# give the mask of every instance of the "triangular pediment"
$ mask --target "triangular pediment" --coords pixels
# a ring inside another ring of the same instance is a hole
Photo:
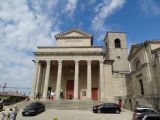
[[[64,38],[77,37],[90,38],[92,37],[92,35],[88,33],[81,31],[75,28],[73,28],[65,32],[60,33],[54,36],[57,38],[55,39],[60,38]]]
[[[141,48],[141,44],[134,44],[136,45],[132,45],[129,53],[128,59],[129,59]]]

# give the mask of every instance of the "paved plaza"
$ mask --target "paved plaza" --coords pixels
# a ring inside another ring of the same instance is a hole
[[[122,114],[98,114],[91,112],[93,111],[85,110],[59,110],[47,109],[46,111],[36,116],[28,117],[23,117],[21,114],[22,109],[18,114],[17,119],[18,120],[53,120],[53,118],[58,118],[58,120],[132,120],[132,112],[127,110],[124,110],[120,113]]]
[[[133,112],[125,109],[122,109],[122,110],[121,114],[101,114],[93,113],[92,111],[92,107],[97,104],[100,104],[100,102],[94,101],[91,102],[87,101],[65,101],[67,100],[61,101],[53,101],[47,100],[49,101],[44,102],[46,106],[46,111],[43,112],[35,116],[27,117],[22,116],[22,111],[24,107],[33,102],[34,101],[23,101],[19,103],[16,104],[20,109],[17,116],[17,120],[53,120],[54,118],[58,118],[58,120],[132,120],[132,118]],[[9,109],[14,107],[16,105],[12,105],[10,106],[6,106],[4,107],[5,111],[3,111],[6,115],[9,111]],[[4,119],[7,120],[7,118]],[[1,112],[0,115],[1,117]]]

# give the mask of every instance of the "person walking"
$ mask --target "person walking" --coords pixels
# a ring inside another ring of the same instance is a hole
[[[14,110],[15,113],[14,120],[16,120],[17,115],[19,111],[19,107],[18,109],[17,105],[15,105]]]
[[[4,103],[2,98],[0,98],[0,111],[2,111],[4,106]]]
[[[5,116],[5,113],[3,112],[0,114],[2,115],[1,120],[4,120]]]
[[[15,120],[15,112],[11,107],[10,110],[7,120]]]

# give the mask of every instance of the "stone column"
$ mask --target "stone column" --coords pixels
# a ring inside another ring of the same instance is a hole
[[[99,61],[100,63],[100,99],[103,100],[104,98],[104,87],[105,89],[104,84],[105,86],[104,79],[104,69],[103,64],[104,66],[103,61]]]
[[[45,61],[47,62],[47,64],[45,76],[44,87],[43,94],[43,98],[47,99],[45,98],[47,98],[48,88],[49,81],[50,75],[50,60]]]
[[[61,83],[61,79],[62,75],[61,77],[62,73],[62,60],[59,60],[58,63],[58,72],[57,79],[56,92],[56,98],[54,99],[59,100],[60,98],[60,93]]]
[[[91,76],[91,60],[90,60],[88,61],[87,62],[87,98],[90,99],[91,99],[91,96],[92,91],[91,87],[92,89]]]
[[[35,72],[32,83],[32,87],[31,96],[29,97],[34,98],[35,98],[35,96],[36,84],[38,71],[39,64],[38,66],[39,62],[38,60],[35,60],[35,68],[36,66]]]
[[[37,80],[36,91],[36,95],[39,91],[40,93],[40,82],[41,70],[41,64],[39,62],[38,66],[39,65],[38,69],[39,67],[38,71]]]
[[[78,99],[78,94],[79,86],[78,88],[79,82],[79,61],[77,61],[79,60],[75,61],[75,70],[74,83],[74,99]]]

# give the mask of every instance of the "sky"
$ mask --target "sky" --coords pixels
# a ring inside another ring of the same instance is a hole
[[[31,88],[32,81],[35,67],[32,61],[34,59],[33,52],[36,50],[37,46],[55,46],[56,41],[55,40],[54,35],[60,32],[66,31],[71,28],[75,27],[81,30],[89,33],[94,36],[94,45],[102,45],[102,41],[107,31],[115,31],[126,32],[127,38],[127,46],[129,49],[133,42],[140,43],[144,42],[146,40],[156,39],[160,39],[160,0],[0,0],[0,83],[1,87],[6,82],[8,87]]]

